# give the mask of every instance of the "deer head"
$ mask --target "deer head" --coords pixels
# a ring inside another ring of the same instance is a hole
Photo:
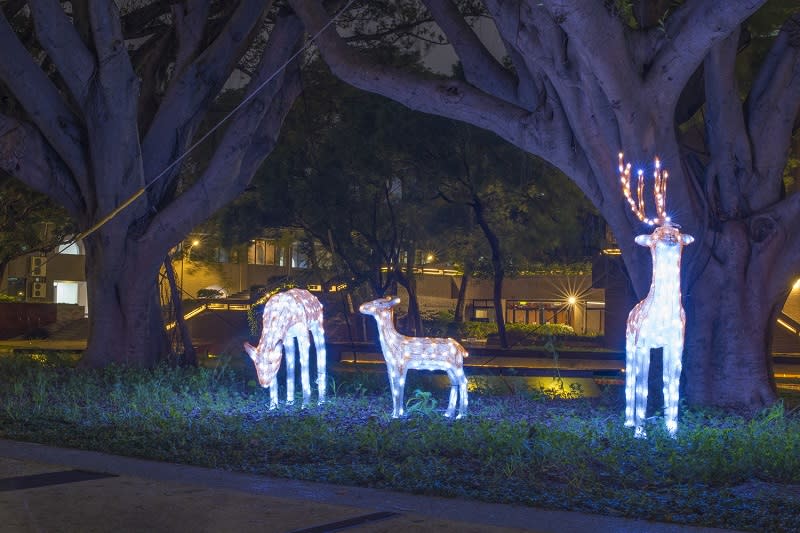
[[[400,303],[400,298],[398,297],[388,296],[364,303],[359,307],[359,311],[363,314],[375,316],[379,315],[382,312],[389,310]]]

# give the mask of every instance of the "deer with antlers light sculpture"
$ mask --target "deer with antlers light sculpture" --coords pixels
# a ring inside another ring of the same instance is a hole
[[[654,195],[657,215],[653,218],[647,218],[645,212],[643,171],[638,171],[637,201],[633,200],[631,192],[631,164],[624,165],[623,153],[619,153],[619,170],[623,192],[632,210],[641,221],[656,228],[651,234],[640,235],[635,238],[635,243],[651,248],[653,271],[650,289],[646,297],[633,308],[628,317],[626,332],[626,400],[625,427],[635,427],[635,437],[646,438],[644,424],[647,404],[650,357],[651,349],[663,348],[663,389],[665,426],[671,436],[676,435],[679,398],[679,389],[685,326],[685,313],[681,302],[680,279],[680,265],[683,246],[690,244],[695,240],[691,235],[681,233],[678,226],[672,223],[665,210],[668,173],[661,168],[659,159],[655,158]]]
[[[270,408],[275,409],[278,404],[278,384],[276,379],[284,350],[286,355],[287,405],[294,402],[295,360],[295,338],[299,349],[303,398],[303,407],[308,405],[311,391],[309,376],[309,351],[310,347],[309,332],[313,338],[317,356],[317,371],[318,403],[325,402],[326,383],[326,350],[323,325],[323,306],[316,297],[307,290],[294,288],[270,297],[264,305],[262,324],[262,332],[258,346],[254,347],[245,341],[244,348],[255,364],[259,384],[264,388],[270,388]]]
[[[448,407],[444,416],[452,417],[455,412],[456,400],[460,396],[458,419],[466,415],[468,402],[467,391],[467,381],[463,371],[463,358],[469,356],[467,352],[458,342],[451,338],[407,337],[397,332],[393,320],[393,309],[401,300],[396,297],[385,297],[361,304],[359,309],[362,314],[371,315],[376,319],[381,347],[388,371],[393,403],[393,418],[398,418],[404,415],[403,401],[405,381],[408,369],[445,370],[451,382],[451,388]]]

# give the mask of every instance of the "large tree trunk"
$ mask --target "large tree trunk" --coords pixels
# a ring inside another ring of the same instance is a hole
[[[89,344],[80,364],[90,367],[99,367],[112,363],[137,366],[153,366],[167,350],[168,345],[161,313],[157,279],[160,262],[151,260],[144,257],[164,257],[161,253],[147,254],[128,239],[119,240],[107,238],[110,232],[102,230],[86,239],[86,270],[89,310]]]
[[[722,234],[717,236],[725,251],[724,257],[712,257],[698,277],[683,290],[687,322],[682,379],[686,401],[691,404],[753,409],[772,404],[778,399],[772,370],[771,345],[773,326],[786,294],[770,305],[768,294],[774,291],[770,277],[770,265],[761,264],[761,258],[754,254],[749,236],[740,223],[731,223],[722,226]]]

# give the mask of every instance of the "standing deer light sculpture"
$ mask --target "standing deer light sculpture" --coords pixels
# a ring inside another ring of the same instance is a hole
[[[292,404],[294,400],[295,358],[295,338],[299,348],[303,397],[302,407],[308,406],[310,396],[309,367],[309,331],[313,338],[317,355],[317,380],[319,404],[325,401],[326,379],[326,351],[324,335],[322,306],[318,299],[306,290],[294,288],[271,296],[264,305],[261,337],[257,348],[244,342],[244,348],[254,362],[260,386],[270,389],[270,408],[275,409],[278,404],[278,385],[276,377],[282,360],[282,347],[286,354],[287,404]]]
[[[376,319],[381,347],[387,366],[393,402],[393,419],[404,415],[403,399],[406,374],[409,369],[442,370],[447,372],[451,385],[448,407],[444,415],[450,417],[454,416],[457,398],[460,394],[459,412],[456,418],[466,416],[468,403],[467,390],[467,381],[463,371],[463,358],[469,356],[467,352],[458,342],[451,338],[407,337],[397,332],[393,320],[393,309],[401,300],[396,297],[384,297],[362,304],[359,309],[362,314],[371,315]]]
[[[624,165],[622,152],[619,156],[619,169],[623,192],[632,210],[641,221],[657,228],[649,235],[640,235],[635,238],[635,243],[651,248],[653,272],[649,294],[631,310],[628,318],[626,332],[626,402],[625,427],[634,427],[636,438],[646,438],[646,432],[644,428],[648,391],[648,378],[651,348],[663,348],[663,387],[665,422],[667,430],[672,437],[676,434],[679,397],[679,387],[685,326],[685,314],[681,302],[680,279],[680,262],[683,247],[695,241],[691,235],[681,233],[666,215],[665,208],[668,172],[662,170],[658,158],[655,159],[654,194],[657,216],[651,219],[646,217],[644,203],[644,180],[642,170],[638,172],[637,203],[632,199],[630,189],[630,164]]]

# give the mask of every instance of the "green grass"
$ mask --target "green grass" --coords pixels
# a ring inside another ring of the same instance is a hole
[[[385,377],[378,374],[340,375],[331,380],[329,403],[307,409],[291,406],[267,411],[268,392],[254,386],[252,375],[222,367],[215,369],[177,369],[162,367],[153,371],[113,368],[100,371],[80,370],[47,360],[36,361],[29,357],[0,358],[0,433],[2,437],[245,472],[361,486],[389,488],[416,493],[458,497],[754,531],[795,531],[800,529],[800,413],[779,405],[752,418],[682,409],[678,438],[672,440],[654,420],[647,440],[637,440],[623,426],[620,388],[608,388],[600,398],[552,399],[552,395],[523,392],[503,396],[477,392],[470,395],[470,416],[460,421],[441,417],[447,394],[407,384],[406,393],[411,414],[400,421],[389,418],[391,404]]]

